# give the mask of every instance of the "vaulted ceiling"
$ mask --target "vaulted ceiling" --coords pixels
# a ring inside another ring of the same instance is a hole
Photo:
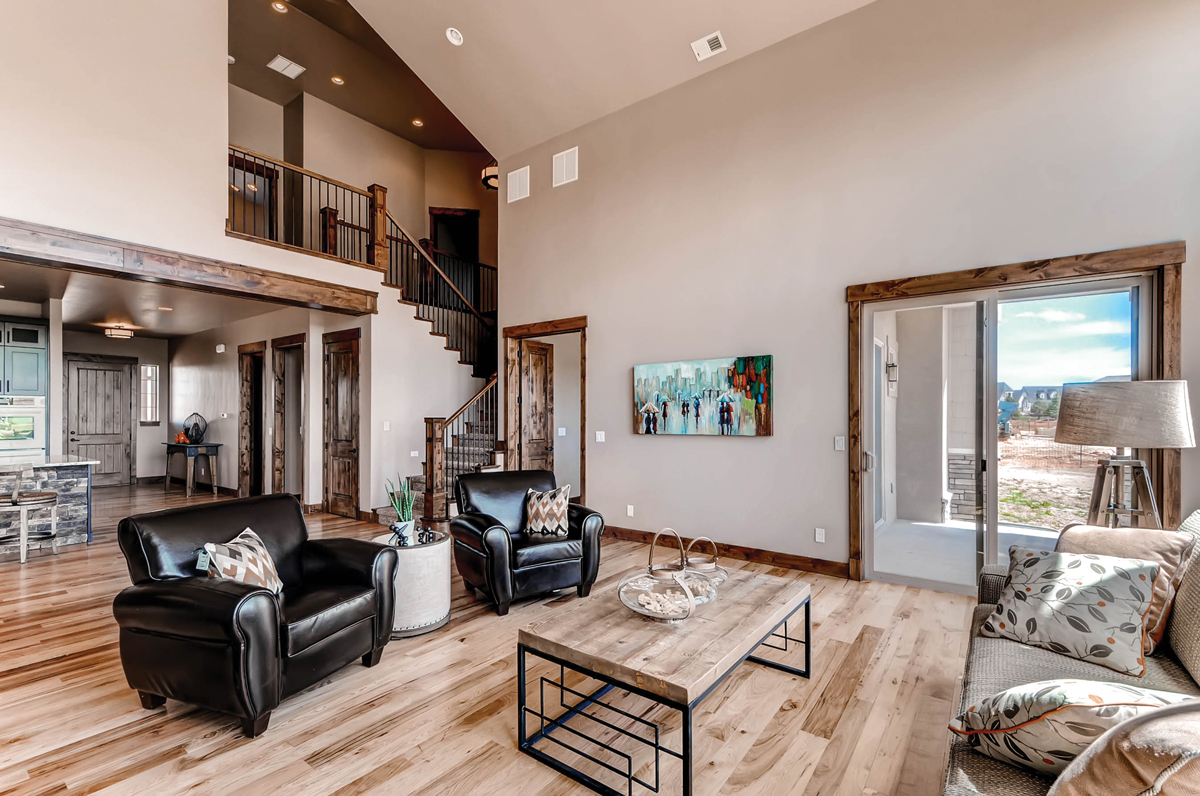
[[[350,0],[359,13],[490,152],[504,158],[700,75],[867,4],[874,0],[754,0],[750,3],[725,0],[509,0],[486,2],[477,0]],[[719,30],[724,35],[729,51],[697,63],[689,43]],[[445,36],[447,27],[460,29],[465,42],[454,47]]]

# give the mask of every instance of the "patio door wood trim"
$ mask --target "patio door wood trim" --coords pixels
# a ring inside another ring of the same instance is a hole
[[[995,288],[1062,282],[1107,276],[1153,273],[1156,277],[1154,379],[1181,379],[1181,291],[1182,265],[1186,260],[1186,246],[1183,240],[1137,247],[883,281],[849,286],[846,291],[848,307],[848,406],[849,557],[848,568],[850,579],[861,580],[864,524],[862,492],[863,452],[863,422],[861,402],[861,359],[863,304]],[[1164,527],[1175,528],[1181,520],[1181,452],[1177,449],[1154,450],[1150,463]]]

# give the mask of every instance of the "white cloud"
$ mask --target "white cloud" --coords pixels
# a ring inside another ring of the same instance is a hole
[[[1052,309],[1047,309],[1036,312],[1026,311],[1014,316],[1018,318],[1039,318],[1048,322],[1057,323],[1076,322],[1085,320],[1087,316],[1083,313]]]
[[[1097,347],[1089,348],[1061,348],[1048,346],[1044,348],[1031,348],[1016,355],[1014,351],[1000,359],[998,371],[999,379],[1013,386],[1061,384],[1071,382],[1089,382],[1107,376],[1130,375],[1130,351],[1126,348]]]

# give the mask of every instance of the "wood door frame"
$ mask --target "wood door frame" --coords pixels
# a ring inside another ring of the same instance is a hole
[[[261,360],[262,376],[262,385],[265,389],[265,359],[266,340],[238,346],[239,399],[238,424],[238,480],[237,493],[238,497],[250,497],[251,462],[250,464],[250,419],[252,406],[248,405],[251,399],[250,384],[246,377],[247,373],[242,363],[248,358],[257,358]],[[260,438],[259,443],[264,443]]]
[[[517,453],[520,434],[520,416],[514,397],[520,390],[520,374],[517,365],[519,344],[522,339],[552,336],[578,332],[580,336],[580,469],[579,502],[586,504],[587,395],[586,384],[586,363],[587,315],[550,321],[505,327],[502,332],[504,343],[505,470],[521,469],[512,457]]]
[[[361,340],[362,329],[356,328],[326,333],[322,337],[322,388],[323,396],[322,479],[322,510],[328,514],[330,509],[329,492],[330,474],[328,445],[330,441],[329,406],[329,362],[326,348],[328,344]],[[353,491],[353,508],[359,519],[368,519],[361,508],[361,395],[360,391],[361,375],[361,344],[356,354],[359,361],[355,380],[353,401],[356,415],[354,427],[358,450],[355,454],[359,461],[356,470],[356,477],[352,479]]]
[[[273,407],[273,424],[274,442],[272,446],[272,476],[271,491],[273,495],[284,492],[286,482],[285,463],[286,451],[281,440],[286,440],[285,415],[283,403],[286,399],[284,352],[298,348],[301,353],[301,427],[302,429],[306,405],[306,384],[303,375],[306,352],[306,332],[278,338],[271,340],[272,356],[272,372],[274,380]],[[301,444],[300,493],[303,501],[305,477],[303,464],[306,458]]]
[[[1167,243],[876,282],[851,286],[846,289],[848,308],[848,382],[849,578],[861,581],[863,574],[862,547],[864,528],[862,492],[863,424],[861,400],[861,359],[863,304],[992,288],[1077,281],[1090,278],[1151,273],[1156,276],[1153,379],[1181,379],[1181,287],[1182,265],[1186,260],[1186,243],[1178,241]],[[1164,527],[1175,528],[1182,519],[1180,451],[1176,449],[1153,450],[1148,457]]]
[[[69,452],[69,414],[70,410],[69,393],[70,375],[69,361],[125,365],[130,376],[130,402],[131,406],[130,417],[130,485],[137,483],[138,416],[138,390],[139,386],[138,375],[139,358],[135,357],[70,353],[63,352],[63,453]]]

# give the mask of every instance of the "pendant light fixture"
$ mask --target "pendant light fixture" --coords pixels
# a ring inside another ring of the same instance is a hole
[[[498,165],[497,161],[494,157],[483,169],[481,173],[481,183],[486,189],[493,190],[498,190],[499,179],[498,176]]]

